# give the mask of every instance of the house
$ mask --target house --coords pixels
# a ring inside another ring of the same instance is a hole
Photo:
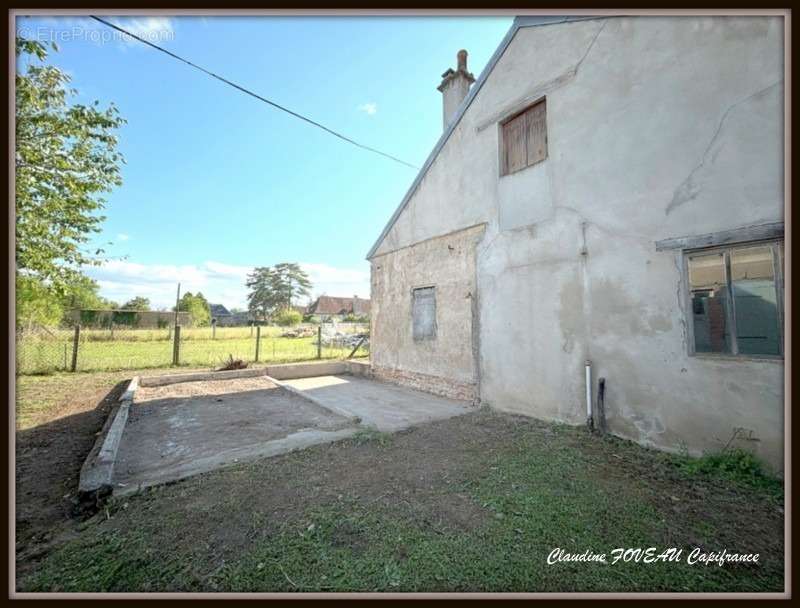
[[[371,264],[371,366],[376,377],[440,394],[480,402],[504,411],[578,425],[596,417],[597,379],[605,378],[605,416],[610,433],[658,448],[697,454],[730,445],[749,449],[777,470],[783,467],[784,421],[783,307],[784,129],[784,26],[783,17],[518,17],[479,78],[469,73],[465,50],[442,79],[444,132],[367,257]]]
[[[210,315],[211,317],[211,322],[220,325],[224,325],[224,321],[228,319],[231,315],[230,311],[223,305],[219,304],[209,304]]]
[[[230,312],[224,305],[218,304],[209,304],[211,319],[218,326],[222,327],[247,326],[253,321],[252,315],[246,311]]]
[[[340,319],[352,314],[358,317],[370,316],[370,300],[356,296],[348,297],[337,297],[322,295],[308,306],[305,314],[313,315],[322,319],[336,318]]]

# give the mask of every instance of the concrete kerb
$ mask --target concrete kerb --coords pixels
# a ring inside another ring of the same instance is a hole
[[[130,405],[134,402],[135,393],[139,385],[140,377],[134,377],[129,383],[126,389],[120,397],[118,404],[114,407],[81,469],[79,480],[79,496],[82,503],[93,502],[105,495],[110,494],[113,488],[112,479],[117,454],[128,418]]]
[[[273,379],[282,380],[349,373],[360,375],[365,375],[364,366],[369,364],[355,361],[341,361],[337,360],[306,363],[294,363],[282,364],[238,370],[193,372],[152,376],[144,376],[139,379],[139,384],[145,387],[158,386],[186,382],[268,376]]]

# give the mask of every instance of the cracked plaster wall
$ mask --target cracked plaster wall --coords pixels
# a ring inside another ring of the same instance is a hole
[[[688,357],[678,253],[655,251],[654,241],[783,220],[783,25],[782,18],[719,17],[675,18],[631,17],[577,22],[520,29],[377,252],[387,260],[402,246],[407,259],[417,242],[485,222],[486,232],[477,246],[478,328],[480,398],[495,408],[576,424],[585,421],[583,361],[592,359],[596,376],[606,376],[609,429],[622,436],[665,449],[687,448],[694,453],[724,446],[738,427],[753,439],[745,445],[778,469],[783,465],[783,367],[782,362]],[[499,177],[497,120],[541,95],[547,95],[548,160],[510,176]],[[375,353],[395,345],[374,343]]]

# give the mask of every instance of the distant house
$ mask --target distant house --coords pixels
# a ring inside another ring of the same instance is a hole
[[[318,297],[315,301],[308,306],[305,314],[313,315],[322,319],[335,318],[342,318],[348,315],[352,314],[356,316],[369,316],[370,312],[370,300],[357,297],[358,296],[346,297],[337,297],[324,295]]]
[[[209,304],[210,314],[212,322],[217,322],[215,323],[222,325],[221,321],[231,316],[230,312],[224,305],[218,304]]]
[[[215,321],[217,326],[244,326],[248,325],[253,321],[253,317],[247,311],[237,312],[230,312],[224,305],[218,304],[209,304],[212,321]]]

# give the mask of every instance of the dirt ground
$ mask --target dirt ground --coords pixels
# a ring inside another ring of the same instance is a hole
[[[577,590],[580,585],[589,590],[778,590],[783,578],[783,506],[760,491],[712,477],[685,477],[668,456],[621,440],[588,437],[586,431],[483,410],[390,435],[374,434],[236,466],[147,491],[114,504],[88,522],[70,521],[63,497],[76,482],[80,464],[102,422],[105,400],[87,391],[85,411],[46,424],[41,446],[33,443],[34,433],[23,438],[18,465],[18,588],[25,590],[322,590]],[[546,568],[541,555],[557,541],[587,549],[596,544],[639,543],[759,552],[763,557],[757,568],[722,569],[607,567],[591,573],[573,567]],[[72,434],[68,447],[57,440]]]
[[[158,399],[174,399],[198,396],[221,395],[243,391],[255,391],[275,388],[275,384],[271,382],[264,376],[259,377],[219,380],[184,382],[158,386],[140,386],[137,390],[135,396],[136,403],[142,403]]]
[[[16,549],[20,557],[37,555],[48,547],[53,538],[71,529],[73,524],[72,513],[81,466],[102,427],[111,408],[125,389],[130,378],[139,372],[124,371],[86,374],[56,374],[49,376],[21,376],[16,381],[16,434],[15,447],[16,469]]]

